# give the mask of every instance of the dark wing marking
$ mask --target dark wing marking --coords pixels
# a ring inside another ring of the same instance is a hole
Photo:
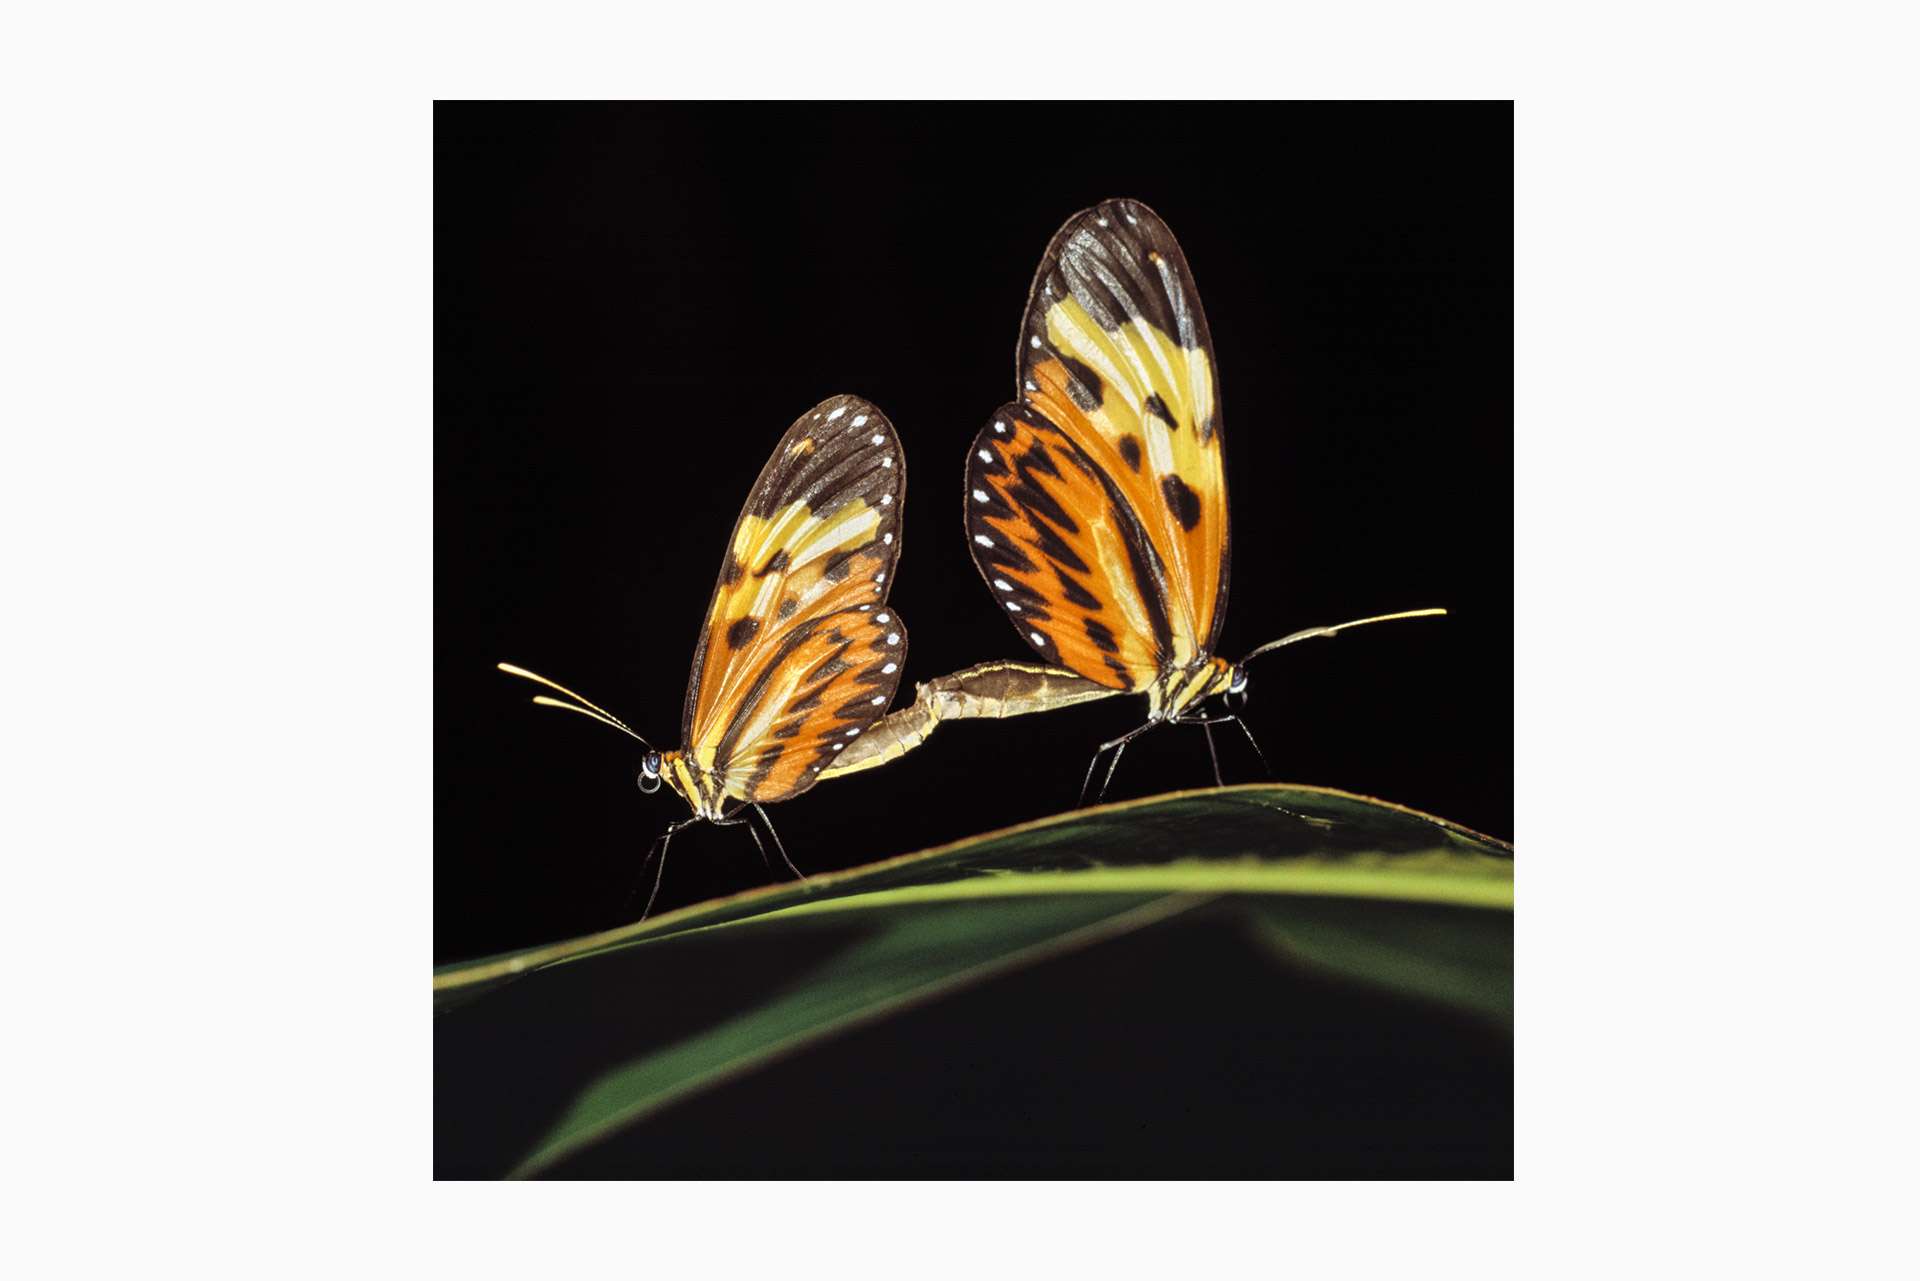
[[[906,628],[890,605],[848,609],[815,620],[789,637],[742,697],[716,753],[724,791],[730,796],[752,802],[770,802],[790,798],[813,786],[822,772],[882,718],[899,684],[907,646]]]
[[[892,425],[880,411],[862,398],[842,395],[827,400],[801,416],[785,433],[755,484],[736,523],[694,655],[683,719],[683,748],[708,771],[727,768],[721,746],[742,713],[741,703],[795,636],[824,616],[861,605],[883,608],[901,548],[905,479],[905,458]]]
[[[1021,400],[1063,430],[1095,465],[1104,470],[1135,509],[1167,571],[1173,662],[1181,666],[1212,651],[1225,612],[1229,533],[1217,381],[1210,335],[1188,264],[1166,223],[1142,203],[1125,199],[1108,201],[1072,216],[1051,241],[1033,282],[1020,336],[1018,367]]]
[[[968,458],[965,501],[969,549],[993,597],[1024,640],[1046,660],[1111,689],[1141,689],[1153,681],[1173,652],[1164,571],[1138,516],[1113,484],[1062,431],[1018,404],[1000,409],[976,438]]]

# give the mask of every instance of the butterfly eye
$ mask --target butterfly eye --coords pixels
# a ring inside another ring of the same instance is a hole
[[[1224,699],[1230,710],[1237,712],[1245,708],[1249,700],[1249,676],[1245,667],[1241,666],[1233,669]]]
[[[649,752],[643,760],[641,772],[636,780],[641,791],[649,794],[658,790],[661,785],[661,761],[657,752]]]

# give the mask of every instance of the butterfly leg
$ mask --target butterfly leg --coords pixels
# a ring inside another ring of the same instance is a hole
[[[1239,716],[1234,715],[1226,718],[1240,728],[1260,761],[1265,775],[1269,778],[1273,778],[1273,772],[1271,767],[1260,748],[1250,729]]]
[[[641,865],[642,875],[648,861],[654,859],[657,850],[659,860],[654,883],[646,904],[638,920],[644,921],[650,912],[663,880],[665,856],[672,836],[682,829],[699,820],[696,816],[672,824],[657,838]],[[629,910],[634,897],[638,895],[639,883],[637,881],[627,898],[625,908]]]
[[[1098,795],[1097,800],[1103,801],[1117,770],[1117,766],[1127,744],[1131,739],[1152,726],[1148,724],[1123,736],[1113,744],[1115,749]]]
[[[1158,722],[1151,721],[1130,732],[1100,746],[1090,762],[1078,803],[1084,806],[1095,767],[1102,754],[1112,749],[1113,755],[1096,798],[1102,801],[1110,786],[1125,746],[1131,739],[1153,728]]]
[[[776,848],[781,854],[783,861],[798,881],[806,881],[807,877],[795,866],[785,850],[784,846],[764,810],[760,805],[755,804],[751,807],[758,813],[769,834],[773,838]]]
[[[1101,755],[1106,749],[1104,745],[1098,749],[1090,760],[1083,781],[1083,785],[1075,806],[1085,806],[1093,774]]]
[[[1214,747],[1210,726],[1230,723],[1239,727],[1248,740],[1268,777],[1272,777],[1272,770],[1250,729],[1239,715],[1229,714],[1215,717],[1193,717],[1180,719],[1177,723],[1186,724],[1198,724],[1207,730],[1210,753]],[[1216,753],[1214,760],[1216,782],[1223,786]]]
[[[1076,802],[1076,807],[1085,805],[1093,774],[1104,748],[1096,749],[1095,755],[1090,759],[1084,778],[1081,791]]]
[[[1212,732],[1212,726],[1210,721],[1202,721],[1201,726],[1205,735],[1217,787],[1224,786],[1224,780],[1222,775]]]
[[[771,877],[773,870],[763,842],[757,830],[750,820],[734,817],[747,807],[742,805],[727,813],[723,820],[717,822],[715,826],[729,826],[742,825],[747,826],[750,834],[754,840],[765,867]]]

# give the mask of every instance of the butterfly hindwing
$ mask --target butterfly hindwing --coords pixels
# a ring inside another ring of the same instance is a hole
[[[683,721],[684,748],[705,771],[736,778],[734,758],[752,755],[759,745],[751,729],[771,690],[787,688],[794,673],[778,670],[782,664],[807,660],[822,639],[811,630],[830,616],[868,605],[871,613],[883,610],[900,550],[905,483],[904,457],[892,425],[876,407],[855,396],[836,396],[802,415],[786,432],[756,482],[734,529],[694,655]]]
[[[839,611],[818,619],[786,638],[760,678],[746,691],[718,751],[725,793],[750,802],[771,802],[789,798],[807,789],[848,747],[885,714],[900,681],[907,643],[905,627],[893,607],[885,604]]]
[[[1124,199],[1105,202],[1071,217],[1050,243],[1034,280],[1020,337],[1019,372],[1021,400],[1064,432],[1132,504],[1166,570],[1174,663],[1183,664],[1212,651],[1223,615],[1228,565],[1228,515],[1214,354],[1206,321],[1185,256],[1164,221],[1142,203]]]
[[[1172,647],[1164,570],[1132,505],[1064,432],[1017,403],[999,410],[975,440],[968,459],[966,506],[969,547],[991,593],[1024,640],[1044,659],[1114,690],[1143,689],[1161,669]]]

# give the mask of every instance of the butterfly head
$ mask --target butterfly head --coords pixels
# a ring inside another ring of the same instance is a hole
[[[1227,687],[1224,692],[1224,699],[1230,711],[1237,713],[1245,708],[1249,700],[1250,677],[1247,667],[1243,663],[1234,665],[1229,674]]]
[[[662,760],[660,752],[649,750],[643,758],[637,784],[642,792],[650,794],[659,790],[662,782]]]

